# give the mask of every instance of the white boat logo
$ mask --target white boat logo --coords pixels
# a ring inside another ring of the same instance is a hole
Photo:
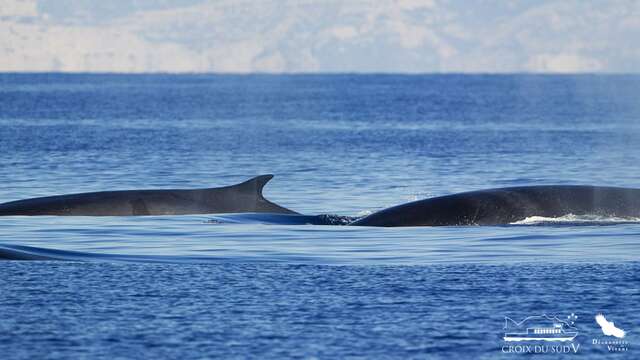
[[[530,316],[519,322],[505,316],[505,328],[504,340],[507,341],[573,341],[578,334],[573,324],[578,317],[572,313],[566,320],[562,320],[555,316],[549,316],[544,314],[539,316]]]

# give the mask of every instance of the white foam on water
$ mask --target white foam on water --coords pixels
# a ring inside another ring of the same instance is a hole
[[[357,211],[356,217],[359,217],[357,218],[368,216],[374,213],[376,211],[370,210],[363,210],[358,212]]]
[[[582,224],[587,225],[605,225],[625,223],[640,223],[640,218],[630,217],[620,217],[596,215],[583,215],[567,214],[567,215],[556,217],[531,216],[519,221],[511,223],[513,225],[530,225],[553,224],[565,224],[578,225]]]

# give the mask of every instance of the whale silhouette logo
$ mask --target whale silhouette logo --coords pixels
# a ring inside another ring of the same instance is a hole
[[[614,322],[607,320],[603,314],[598,314],[594,317],[596,321],[601,328],[604,335],[611,336],[618,338],[624,338],[626,334],[625,331],[615,326]]]

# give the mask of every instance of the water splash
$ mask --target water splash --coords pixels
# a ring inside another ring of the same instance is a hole
[[[532,216],[516,222],[511,223],[511,225],[565,225],[569,226],[602,225],[614,225],[632,223],[640,223],[640,218],[630,217],[632,218],[596,215],[582,215],[568,214],[560,217],[554,217]]]

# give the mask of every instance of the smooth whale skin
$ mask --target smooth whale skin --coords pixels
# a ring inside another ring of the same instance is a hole
[[[259,212],[290,214],[296,214],[295,212],[268,201],[262,195],[263,187],[274,175],[261,175],[239,184],[227,187],[200,189],[134,190],[95,192],[35,198],[15,201],[0,204],[0,216],[17,215],[61,215],[84,216],[128,216],[151,215],[172,215]]]
[[[640,189],[567,185],[555,186],[530,186],[492,189],[462,193],[426,199],[384,209],[351,223],[352,226],[372,226],[389,227],[412,226],[450,226],[473,225],[499,225],[513,223],[533,216],[550,217],[558,217],[571,214],[576,215],[596,215],[609,217],[632,218],[640,218]]]

